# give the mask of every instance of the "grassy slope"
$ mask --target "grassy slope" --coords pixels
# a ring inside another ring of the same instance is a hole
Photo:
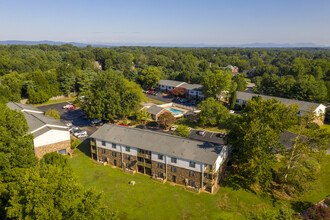
[[[122,172],[120,169],[97,165],[85,154],[81,151],[77,149],[74,154],[74,156],[70,161],[74,171],[83,185],[88,187],[95,186],[98,190],[103,191],[105,196],[104,201],[113,209],[118,211],[121,218],[134,219],[215,219],[221,217],[224,219],[243,219],[251,211],[258,210],[265,207],[271,207],[271,203],[270,199],[260,197],[252,193],[241,190],[236,191],[229,188],[222,187],[216,195],[205,193],[197,194],[185,191],[183,187],[179,186],[173,186],[168,183],[162,184],[152,181],[150,177],[139,174],[130,175]],[[132,180],[136,181],[136,185],[132,186],[127,183]]]
[[[53,104],[65,102],[69,101],[73,101],[77,98],[73,97],[67,97],[65,98],[59,98],[55,100],[48,100],[47,102],[39,104],[31,104],[34,106],[41,106]]]
[[[242,190],[236,190],[226,187],[221,187],[217,194],[213,195],[206,193],[197,194],[185,191],[183,187],[179,186],[173,186],[168,183],[162,184],[152,181],[150,177],[139,174],[134,175],[123,173],[120,169],[97,165],[88,156],[88,144],[84,143],[74,152],[73,158],[70,161],[74,171],[83,185],[87,187],[95,186],[97,190],[104,192],[104,202],[114,210],[118,210],[121,219],[220,219],[245,219],[249,212],[253,212],[265,208],[272,208],[272,203],[270,199]],[[330,194],[330,185],[328,184],[330,180],[330,156],[327,156],[322,166],[323,172],[319,180],[315,182],[315,188],[309,192],[301,196],[300,199],[302,201],[315,203],[323,199]],[[127,183],[132,180],[136,181],[136,185],[132,186]]]

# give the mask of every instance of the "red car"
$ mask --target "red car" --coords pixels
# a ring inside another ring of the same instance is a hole
[[[119,124],[117,125],[124,126],[128,127],[128,125],[123,124]]]
[[[150,91],[152,90],[148,91],[148,94],[150,94],[154,92],[155,91]]]
[[[71,106],[67,108],[67,109],[71,110],[75,108],[74,106]]]

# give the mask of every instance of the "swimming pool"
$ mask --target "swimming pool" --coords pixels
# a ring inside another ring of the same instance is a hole
[[[177,109],[171,108],[165,108],[168,110],[174,113],[175,114],[183,114],[184,112]]]

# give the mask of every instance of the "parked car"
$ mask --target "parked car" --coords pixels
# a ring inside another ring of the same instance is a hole
[[[148,94],[151,94],[155,91],[150,90],[149,92],[148,90]]]
[[[88,136],[87,132],[85,133],[79,133],[76,137],[80,138],[87,137]]]
[[[77,127],[73,127],[69,128],[69,131],[74,132],[72,133],[79,131],[79,128]]]
[[[206,133],[206,131],[204,130],[200,130],[196,133],[199,135],[204,136]]]
[[[71,122],[67,122],[65,125],[69,127],[73,126],[72,125],[72,123]]]
[[[83,135],[87,135],[87,131],[78,130],[78,131],[74,133],[74,136],[79,137],[77,136]]]
[[[66,105],[61,108],[65,109],[69,109],[68,108],[73,106],[74,107],[73,105],[69,104]]]
[[[181,99],[180,102],[182,103],[186,103],[188,101],[185,99]]]
[[[230,110],[230,111],[228,112],[232,114],[236,112],[234,110]]]
[[[95,119],[91,121],[91,124],[97,124],[102,122],[102,121],[98,119]]]
[[[74,108],[76,107],[72,105],[66,108],[69,110],[76,109]]]

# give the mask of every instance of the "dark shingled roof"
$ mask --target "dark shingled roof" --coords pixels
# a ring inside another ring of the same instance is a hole
[[[203,88],[203,86],[199,84],[185,84],[181,86],[180,87],[190,90],[202,90]]]
[[[243,100],[247,100],[245,101],[252,99],[253,96],[260,96],[265,100],[275,98],[283,104],[288,105],[295,104],[299,104],[299,109],[304,111],[307,112],[312,110],[312,108],[316,108],[320,105],[321,105],[320,103],[316,103],[303,101],[296,100],[283,98],[265,95],[258,94],[254,93],[242,92],[237,91],[237,99]]]
[[[220,153],[223,149],[223,147],[219,145],[206,142],[198,141],[162,133],[146,130],[115,125],[109,124],[105,124],[99,129],[91,135],[91,138],[102,140],[118,144],[142,149],[150,151],[175,157],[207,164],[213,165],[218,157]]]
[[[174,87],[176,87],[180,85],[180,86],[186,84],[185,82],[176,81],[172,80],[161,80],[157,83],[160,85],[164,85]]]
[[[165,109],[156,105],[153,105],[151,106],[145,110],[149,113],[155,115],[159,114],[162,110],[163,110]]]
[[[46,116],[42,114],[26,112],[23,112],[24,115],[27,121],[29,128],[28,132],[31,132],[47,124],[49,125],[67,127],[61,122],[51,117]]]

